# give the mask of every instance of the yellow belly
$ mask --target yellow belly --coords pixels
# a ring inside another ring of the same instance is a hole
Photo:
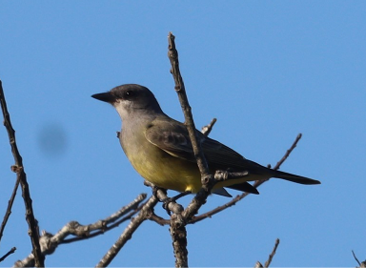
[[[189,191],[194,192],[198,192],[201,187],[200,174],[196,163],[183,160],[172,156],[168,154],[151,144],[147,147],[145,143],[144,149],[138,150],[139,154],[126,152],[126,154],[136,171],[144,178],[155,185],[162,188],[175,190],[181,192]]]
[[[138,157],[139,161],[135,158],[131,157],[130,160],[132,164],[142,177],[157,186],[165,189],[169,189],[181,192],[189,191],[196,194],[202,187],[200,173],[196,163],[191,162],[179,159],[162,151],[159,154],[159,158],[151,158],[147,153],[142,157]],[[246,177],[219,182],[212,189],[217,189],[236,184],[242,183],[249,180],[255,180],[256,178],[252,176]]]
[[[172,156],[149,142],[145,139],[134,137],[141,142],[130,142],[135,145],[130,147],[122,146],[125,152],[132,165],[141,176],[148,181],[161,188],[174,190],[180,192],[184,192],[189,191],[196,194],[202,187],[200,173],[196,163],[188,161]],[[238,179],[220,182],[215,185],[213,189],[216,189],[244,182],[244,181],[253,180],[257,179],[251,176]]]

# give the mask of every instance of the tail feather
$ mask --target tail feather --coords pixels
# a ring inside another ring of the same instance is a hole
[[[243,183],[227,186],[227,188],[238,190],[244,192],[246,192],[254,194],[259,194],[258,190],[249,183],[247,182],[243,182]]]
[[[272,177],[284,179],[289,181],[301,184],[310,185],[316,184],[320,184],[321,182],[317,180],[312,179],[305,177],[285,172],[272,170]]]

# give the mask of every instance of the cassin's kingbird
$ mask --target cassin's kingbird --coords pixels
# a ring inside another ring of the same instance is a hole
[[[119,137],[121,145],[130,162],[140,175],[148,181],[161,188],[175,190],[182,193],[186,192],[197,193],[201,188],[201,178],[187,130],[184,124],[169,117],[162,111],[156,99],[151,91],[145,87],[134,84],[126,84],[114,88],[109,92],[91,95],[96,99],[107,102],[113,105],[122,119],[122,129]],[[200,132],[196,130],[196,135],[212,173],[218,170],[237,172],[249,172],[244,178],[232,179],[219,182],[213,188],[214,193],[230,196],[223,187],[254,193],[259,192],[247,182],[275,177],[302,184],[319,184],[319,181],[304,177],[267,168],[245,158],[230,148],[215,140],[205,136]]]

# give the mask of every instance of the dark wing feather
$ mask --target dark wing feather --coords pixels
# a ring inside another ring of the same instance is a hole
[[[201,143],[201,146],[207,160],[207,161],[215,166],[222,168],[231,168],[237,170],[237,169],[242,170],[249,167],[251,161],[246,160],[244,157],[232,149],[217,141],[208,137],[204,137]]]
[[[194,156],[191,143],[189,138],[187,130],[183,124],[172,119],[170,119],[174,121],[161,120],[157,120],[153,121],[151,125],[147,129],[145,133],[147,140],[162,150],[171,155],[188,161],[195,162]]]
[[[147,139],[153,144],[171,155],[188,161],[195,162],[195,160],[192,147],[186,127],[181,123],[172,119],[170,120],[157,120],[153,121],[146,131],[145,135]],[[250,161],[246,160],[243,156],[219,142],[210,138],[206,137],[200,132],[196,130],[196,135],[207,160],[210,165],[222,168],[245,169],[245,164],[250,165]]]

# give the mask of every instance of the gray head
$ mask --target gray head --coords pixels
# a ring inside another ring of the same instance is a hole
[[[123,120],[130,115],[136,115],[156,113],[162,113],[161,109],[155,97],[151,91],[147,88],[140,85],[134,84],[126,84],[114,88],[108,92],[96,94],[92,95],[93,98],[110,103],[114,106],[122,119]]]

